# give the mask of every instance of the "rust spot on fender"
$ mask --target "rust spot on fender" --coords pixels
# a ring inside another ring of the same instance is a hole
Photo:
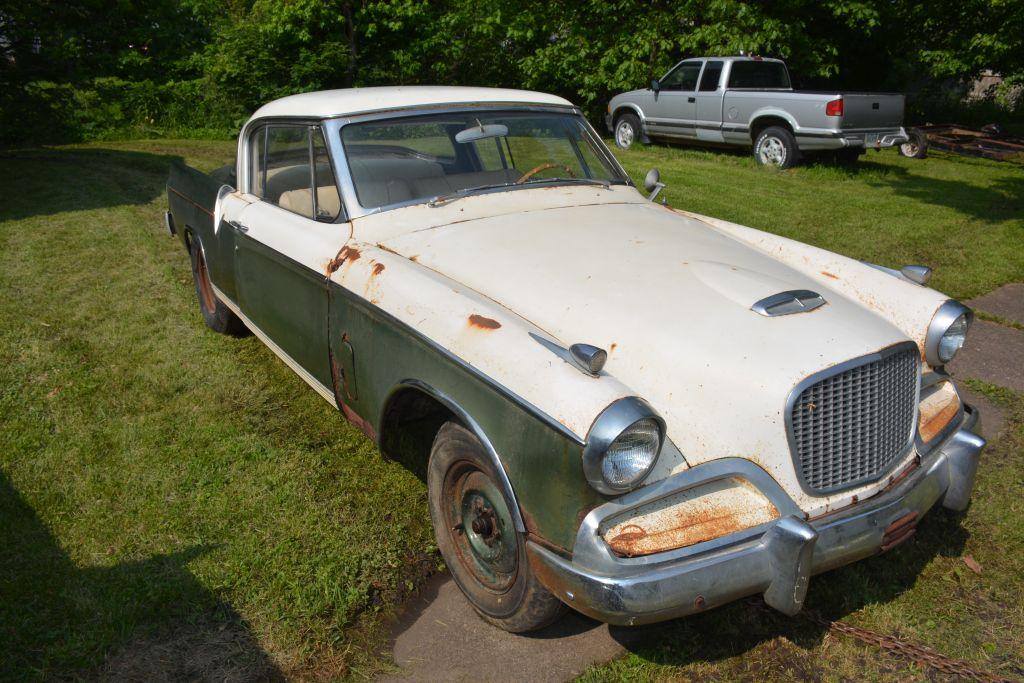
[[[494,330],[500,328],[501,324],[496,320],[477,314],[473,314],[468,317],[469,326],[485,330]]]
[[[610,353],[615,351],[617,347],[617,343],[612,343],[609,348],[609,353]]]
[[[361,253],[357,248],[346,245],[341,248],[337,254],[327,265],[325,272],[325,276],[329,278],[332,274],[338,270],[346,261],[353,262],[357,260],[361,257]]]
[[[372,275],[375,276],[380,275],[385,269],[385,265],[381,263],[376,263],[372,270]]]
[[[409,260],[413,262],[417,262],[419,257],[419,256],[415,254],[407,258]]]
[[[822,270],[824,271],[820,271],[822,275],[832,279],[838,280],[839,278],[838,276],[830,272],[826,271]]]

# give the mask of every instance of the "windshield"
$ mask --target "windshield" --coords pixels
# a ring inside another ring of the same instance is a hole
[[[341,130],[341,137],[359,204],[366,208],[377,208],[396,204],[430,200],[458,193],[471,193],[475,187],[481,191],[507,190],[536,184],[594,182],[605,184],[627,182],[601,141],[595,138],[581,117],[568,113],[513,111],[481,111],[392,118],[345,125]]]
[[[778,89],[789,89],[791,85],[788,72],[784,64],[779,62],[755,61],[736,61],[732,64],[728,88],[755,88]]]

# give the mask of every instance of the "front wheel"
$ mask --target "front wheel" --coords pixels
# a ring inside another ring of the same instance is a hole
[[[516,531],[510,510],[512,504],[502,492],[494,466],[473,434],[459,423],[447,422],[439,431],[434,441],[428,467],[428,490],[429,506],[438,546],[456,584],[483,619],[509,632],[533,631],[550,624],[564,612],[564,605],[539,582],[529,566],[523,535]]]
[[[633,114],[624,114],[617,121],[615,127],[615,145],[621,149],[629,149],[633,144],[641,135],[640,120]]]
[[[786,169],[791,168],[798,161],[799,151],[794,137],[790,131],[780,126],[771,126],[762,131],[756,139],[753,148],[753,156],[760,165]]]

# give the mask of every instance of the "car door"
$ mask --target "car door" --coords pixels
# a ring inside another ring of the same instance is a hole
[[[294,370],[328,399],[333,400],[332,380],[328,350],[328,286],[324,269],[349,238],[350,225],[337,222],[342,207],[321,126],[307,123],[270,123],[255,130],[249,138],[249,193],[253,200],[231,222],[235,235],[234,267],[239,307],[253,329]]]
[[[696,93],[696,137],[701,140],[716,142],[724,142],[722,131],[722,106],[724,95],[724,88],[721,84],[724,62],[720,60],[708,60],[704,66]]]
[[[696,138],[696,90],[703,60],[686,60],[676,66],[658,82],[659,88],[654,94],[652,103],[645,110],[646,123],[648,132],[659,136],[683,138]]]

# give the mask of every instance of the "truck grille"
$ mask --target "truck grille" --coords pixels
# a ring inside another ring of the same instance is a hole
[[[824,372],[822,379],[809,378],[811,383],[801,390],[793,402],[787,420],[794,461],[805,488],[816,493],[827,493],[877,479],[903,455],[912,438],[917,395],[918,353],[916,346],[909,344],[896,346],[841,366],[837,373],[834,369]]]

